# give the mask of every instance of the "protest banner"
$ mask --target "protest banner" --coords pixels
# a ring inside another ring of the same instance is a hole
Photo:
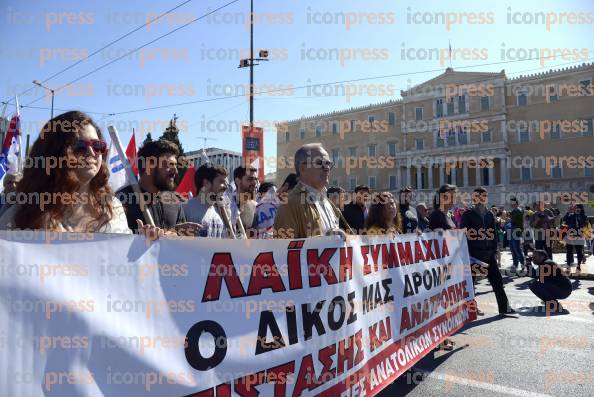
[[[115,395],[222,396],[351,396],[376,394],[449,336],[475,317],[473,291],[466,240],[463,231],[372,237],[351,237],[345,242],[336,236],[294,240],[230,240],[179,238],[147,243],[143,237],[124,235],[1,231],[0,236],[0,395],[111,396]]]

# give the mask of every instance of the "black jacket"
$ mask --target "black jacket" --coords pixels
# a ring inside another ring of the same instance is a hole
[[[432,230],[441,229],[446,230],[455,229],[456,225],[455,224],[449,215],[444,213],[440,209],[435,209],[430,215],[428,219],[429,223],[428,228]]]
[[[343,215],[347,222],[350,227],[358,234],[362,234],[365,228],[364,208],[359,205],[355,203],[350,203],[345,205],[343,211]]]
[[[464,212],[461,221],[461,228],[467,228],[467,238],[469,253],[472,256],[482,261],[489,262],[492,257],[497,253],[497,237],[495,232],[496,226],[495,216],[487,209],[483,217],[475,208]]]
[[[564,292],[564,296],[557,299],[564,299],[568,297],[571,293],[573,288],[570,279],[564,275],[562,271],[553,260],[546,260],[543,264],[538,267],[538,274],[534,275],[539,279],[545,284],[550,284],[554,285],[558,289]]]
[[[154,220],[155,226],[165,229],[172,229],[177,224],[187,222],[181,205],[182,199],[176,192],[161,192],[155,195],[142,190],[145,195],[147,206]],[[136,222],[137,218],[146,223],[139,204],[140,202],[139,198],[134,192],[131,186],[127,186],[116,193],[116,197],[122,202],[127,218],[129,228],[136,233],[138,227]]]

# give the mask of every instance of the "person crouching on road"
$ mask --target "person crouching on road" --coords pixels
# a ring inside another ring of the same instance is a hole
[[[549,259],[546,250],[535,250],[533,254],[533,263],[538,266],[538,278],[532,281],[529,285],[531,291],[544,302],[547,313],[567,313],[558,300],[568,298],[572,291],[572,286],[568,277],[563,274],[563,272],[554,261]]]

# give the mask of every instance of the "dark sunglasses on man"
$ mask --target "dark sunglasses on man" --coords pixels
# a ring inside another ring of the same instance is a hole
[[[87,154],[89,146],[91,147],[95,153],[98,153],[103,155],[107,153],[107,145],[105,141],[98,139],[94,139],[90,140],[80,139],[73,146],[73,153],[81,155]]]
[[[332,161],[328,160],[321,159],[317,159],[313,161],[313,164],[314,168],[326,168],[331,169],[334,167],[334,163]]]

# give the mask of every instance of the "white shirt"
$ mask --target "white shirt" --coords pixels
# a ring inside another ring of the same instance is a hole
[[[199,232],[199,237],[223,238],[227,237],[223,220],[214,205],[211,205],[202,201],[204,200],[203,196],[199,195],[182,205],[187,221],[199,223],[203,226]]]
[[[330,202],[326,196],[326,189],[323,189],[321,192],[314,188],[302,182],[301,182],[307,191],[311,201],[316,207],[320,215],[322,222],[322,228],[321,232],[324,236],[328,231],[339,229],[339,221]]]
[[[97,233],[109,233],[132,234],[132,231],[129,229],[124,209],[120,201],[116,197],[112,197],[112,202],[113,216],[108,222],[95,231]],[[19,205],[17,204],[11,206],[4,212],[0,218],[0,230],[14,230],[14,218]],[[74,232],[75,228],[70,224],[63,222],[56,222],[56,230],[62,232]],[[83,222],[89,219],[84,219],[80,221]]]

